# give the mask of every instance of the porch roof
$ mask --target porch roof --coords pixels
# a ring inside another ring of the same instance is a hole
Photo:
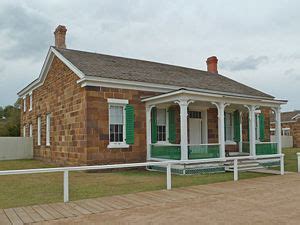
[[[177,100],[181,98],[184,98],[189,100],[210,101],[220,101],[229,103],[240,104],[250,104],[254,105],[274,107],[282,104],[286,104],[287,100],[268,99],[264,98],[259,98],[250,96],[240,97],[242,96],[229,95],[214,93],[203,92],[185,89],[178,89],[178,90],[149,97],[142,99],[142,102],[151,103],[156,104],[171,101]]]

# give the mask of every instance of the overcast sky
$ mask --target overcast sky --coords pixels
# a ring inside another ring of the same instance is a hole
[[[300,109],[300,31],[300,1],[277,1],[271,0],[227,1],[211,1],[145,0],[73,1],[60,0],[42,1],[26,1],[0,0],[0,105],[13,104],[17,98],[16,93],[38,76],[50,45],[54,44],[53,32],[59,23],[67,26],[67,48],[84,50],[121,56],[155,61],[206,70],[206,58],[215,54],[219,59],[219,73],[268,93],[279,99],[289,99],[288,105],[283,107],[284,111],[289,110]]]

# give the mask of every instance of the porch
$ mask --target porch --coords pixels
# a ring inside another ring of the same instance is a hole
[[[248,157],[265,156],[281,154],[281,145],[280,132],[281,128],[280,117],[280,105],[285,103],[279,100],[259,99],[246,97],[228,96],[184,90],[177,91],[148,98],[143,100],[146,104],[147,148],[147,160],[161,161],[166,160],[179,160],[184,161],[188,160],[207,161],[208,159],[225,160],[231,157]],[[270,111],[276,114],[276,142],[270,142],[269,121]]]

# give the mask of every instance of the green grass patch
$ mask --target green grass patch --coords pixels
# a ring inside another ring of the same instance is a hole
[[[91,173],[92,172],[71,172],[69,176],[70,178],[70,200],[75,200],[98,197],[115,195],[163,189],[166,187],[166,177],[165,173],[157,172],[152,172],[139,169],[135,170]],[[0,176],[0,208],[16,207],[37,204],[42,204],[54,202],[63,202],[63,173],[44,173],[42,174],[10,175],[6,176]],[[233,180],[233,173],[217,173],[215,174],[193,175],[184,176],[178,175],[172,175],[172,186],[173,188],[229,181]],[[0,161],[0,170],[28,169],[33,168],[44,168],[55,167],[55,165],[35,160],[14,160],[12,161]],[[285,157],[285,166],[287,171],[297,171],[297,163],[296,152],[300,152],[300,149],[284,149]],[[243,172],[239,174],[239,179],[246,179],[271,175],[258,173]]]
[[[288,171],[293,172],[297,172],[297,157],[296,153],[299,152],[300,152],[300,148],[286,148],[282,150],[285,155],[285,160],[284,158],[285,164],[285,170]]]

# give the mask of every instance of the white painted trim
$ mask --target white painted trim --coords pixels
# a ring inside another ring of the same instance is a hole
[[[130,145],[126,144],[126,112],[125,110],[126,104],[114,103],[109,103],[108,108],[108,113],[109,117],[108,124],[109,140],[109,144],[108,144],[107,148],[128,148],[129,146]],[[111,142],[110,139],[110,126],[111,122],[110,109],[111,106],[121,106],[123,111],[123,141],[119,142]]]
[[[186,89],[182,89],[175,91],[147,98],[146,98],[141,101],[145,102],[152,101],[154,100],[163,98],[180,94],[199,95],[212,97],[225,98],[225,97],[237,99],[243,99],[251,101],[257,101],[261,102],[270,103],[285,104],[288,102],[285,100],[268,99],[260,98],[254,98],[251,96],[244,96],[246,97],[236,96],[224,95],[224,93],[220,94],[217,92],[210,92],[210,93],[202,91],[194,90],[193,90],[190,88]]]
[[[123,142],[118,143],[114,142],[110,142],[108,146],[106,147],[110,149],[117,148],[129,148],[129,145]]]
[[[126,99],[118,99],[108,98],[107,101],[109,104],[120,104],[124,105],[128,104],[129,101]]]
[[[31,91],[29,94],[29,111],[32,111],[33,101],[33,96]]]
[[[87,86],[104,86],[109,85],[109,87],[113,87],[118,88],[127,89],[144,90],[156,92],[166,92],[175,91],[179,89],[188,89],[188,90],[200,92],[210,94],[217,94],[229,96],[234,96],[238,97],[255,99],[268,100],[272,100],[272,98],[268,98],[264,97],[247,95],[233,93],[229,92],[215,91],[204,89],[197,88],[193,88],[181,86],[169,85],[153,83],[136,81],[133,81],[117,79],[99,77],[91,76],[86,76],[82,79],[77,81],[77,83],[81,83],[82,87]]]
[[[298,121],[282,121],[281,124],[288,123],[294,123]],[[276,122],[270,122],[270,124],[276,124]]]
[[[26,112],[27,108],[26,103],[26,96],[27,95],[23,96],[23,112]]]
[[[40,146],[41,144],[41,116],[38,116],[37,121],[37,145]]]
[[[51,48],[52,52],[71,70],[80,78],[81,78],[81,79],[85,77],[85,74],[81,71],[68,60],[60,53],[52,47]]]
[[[292,120],[298,120],[296,119],[300,118],[300,114],[295,115],[293,118],[292,116]]]
[[[29,125],[29,137],[32,137],[33,135],[33,127],[31,122]]]
[[[52,47],[50,47],[45,60],[38,78],[31,83],[23,89],[17,94],[21,97],[22,97],[28,94],[40,86],[43,85],[48,73],[50,67],[54,58],[54,56],[58,57],[62,62],[80,78],[83,78],[85,75],[76,67],[62,55],[56,50]]]
[[[51,114],[49,113],[47,114],[46,115],[46,146],[50,146],[51,142]]]
[[[188,90],[178,90],[176,91],[159,95],[147,98],[142,100],[142,102],[146,102],[146,104],[159,104],[169,102],[173,102],[180,98],[184,98],[196,101],[215,102],[227,102],[232,104],[249,105],[255,105],[271,107],[276,107],[281,104],[285,104],[287,103],[282,101],[276,100],[269,100],[269,101],[257,99],[249,98],[244,98],[228,96],[214,94],[210,94],[199,92],[192,91]]]

